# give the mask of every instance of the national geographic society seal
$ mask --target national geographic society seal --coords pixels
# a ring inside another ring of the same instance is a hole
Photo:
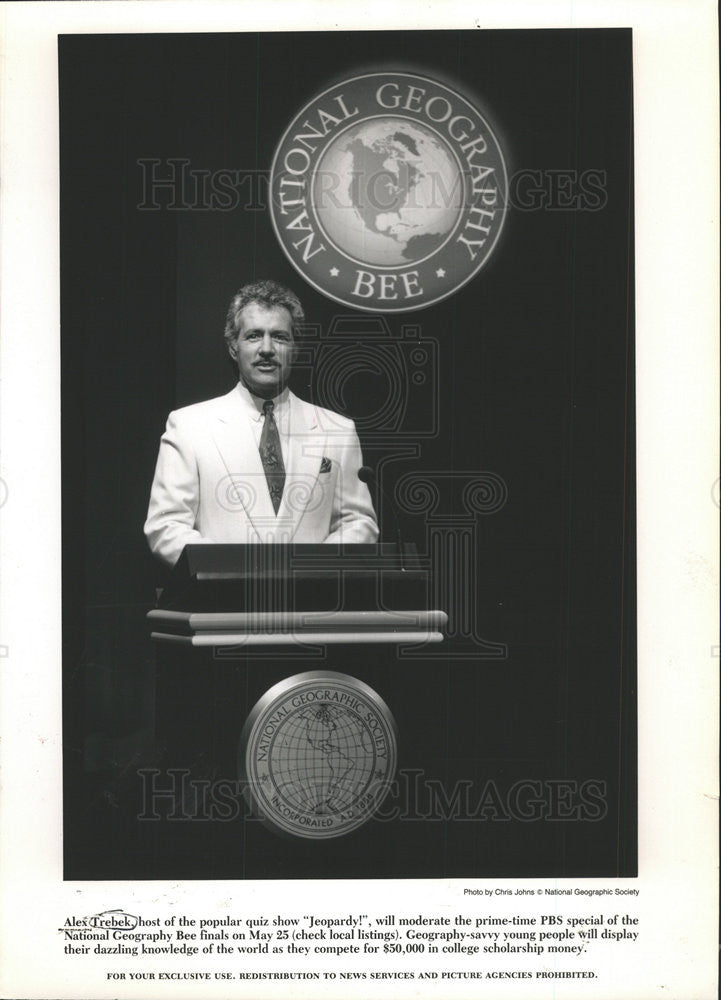
[[[244,780],[245,794],[253,811],[279,832],[310,839],[325,839],[345,835],[365,823],[380,805],[395,774],[397,755],[396,727],[392,715],[380,696],[363,682],[345,674],[327,671],[310,671],[285,679],[268,690],[255,705],[245,724],[240,741],[239,768]]]
[[[297,114],[280,141],[271,166],[271,217],[280,244],[294,266],[308,282],[325,295],[355,309],[387,313],[420,309],[447,297],[471,279],[487,261],[498,240],[503,224],[507,201],[507,175],[501,148],[487,121],[467,97],[436,80],[406,72],[376,72],[348,79],[319,94]]]

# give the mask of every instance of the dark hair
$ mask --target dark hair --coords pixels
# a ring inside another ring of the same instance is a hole
[[[240,312],[249,302],[256,302],[268,308],[282,306],[289,312],[295,332],[298,325],[304,321],[304,314],[302,306],[296,295],[284,286],[274,280],[264,279],[245,285],[239,289],[231,301],[227,312],[224,335],[226,342],[230,347],[236,339],[239,331]]]

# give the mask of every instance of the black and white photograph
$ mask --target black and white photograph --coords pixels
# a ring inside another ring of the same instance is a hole
[[[637,871],[636,774],[632,32],[600,30],[255,33],[62,36],[59,40],[64,673],[65,863],[68,878],[345,878],[483,876],[634,876]],[[239,747],[246,718],[273,687],[310,674],[309,694],[289,695]],[[363,685],[379,698],[380,711],[366,707]]]
[[[718,921],[718,16],[711,3],[524,3],[374,4],[167,0],[0,4],[0,727],[0,948],[0,996],[33,997],[474,997],[715,997]]]

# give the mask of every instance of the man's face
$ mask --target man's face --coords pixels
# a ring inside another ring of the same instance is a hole
[[[230,354],[237,363],[240,379],[252,394],[265,399],[273,398],[283,390],[289,379],[295,355],[291,316],[284,306],[267,307],[258,302],[248,302],[241,311],[239,321],[239,332],[236,340],[230,347]]]

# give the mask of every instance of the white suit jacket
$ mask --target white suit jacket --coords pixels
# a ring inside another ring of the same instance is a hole
[[[144,532],[153,553],[172,566],[188,543],[280,543],[287,542],[374,543],[378,536],[378,527],[369,491],[356,475],[362,463],[361,447],[352,420],[308,403],[289,393],[290,421],[285,487],[277,516],[273,509],[261,460],[238,385],[226,395],[171,412],[161,441]]]

